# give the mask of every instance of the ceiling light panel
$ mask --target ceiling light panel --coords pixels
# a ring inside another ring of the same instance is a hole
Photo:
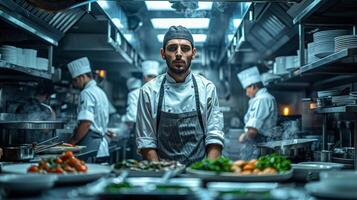
[[[210,19],[208,18],[152,18],[151,21],[153,25],[154,28],[159,29],[166,29],[174,25],[176,26],[181,25],[187,28],[192,29],[207,29],[209,26]]]
[[[175,11],[175,9],[171,8],[171,4],[172,5],[169,1],[145,1],[146,6],[149,11],[161,10],[162,11]],[[196,10],[211,10],[212,6],[212,2],[198,2],[198,9]]]

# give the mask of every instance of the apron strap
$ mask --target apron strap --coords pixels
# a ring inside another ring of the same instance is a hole
[[[162,81],[160,88],[159,94],[159,98],[158,105],[157,114],[156,129],[160,128],[159,127],[159,125],[161,117],[162,104],[164,95],[164,84],[166,81],[166,75],[165,75]]]
[[[194,86],[195,98],[196,105],[196,109],[198,113],[199,122],[204,135],[205,135],[205,130],[203,124],[203,120],[201,111],[200,107],[200,103],[198,89],[197,83],[195,78],[193,74],[192,73],[192,78]]]

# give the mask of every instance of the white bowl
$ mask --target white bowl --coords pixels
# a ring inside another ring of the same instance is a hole
[[[357,190],[357,171],[331,171],[327,172],[321,172],[320,175],[320,181],[324,183],[326,186],[334,189],[345,190]]]
[[[32,174],[23,174],[19,175],[8,175],[0,176],[0,184],[5,190],[5,191],[13,193],[17,192],[22,193],[35,193],[47,190],[53,187],[57,179],[57,175],[52,175]]]

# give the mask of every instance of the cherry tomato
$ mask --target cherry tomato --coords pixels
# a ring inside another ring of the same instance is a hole
[[[38,166],[34,165],[32,165],[28,168],[27,172],[31,173],[35,173],[39,172],[39,170]]]
[[[66,153],[65,151],[65,156],[68,158],[70,158],[74,157],[73,152],[69,151],[67,151]]]
[[[80,164],[80,162],[77,158],[73,157],[72,158],[68,160],[68,164],[73,167],[74,167],[79,164]]]
[[[61,167],[56,167],[55,169],[55,173],[61,174],[65,172],[64,171]]]
[[[64,168],[65,171],[71,173],[75,172],[75,169],[68,165],[67,164]]]
[[[86,172],[87,171],[87,167],[88,166],[79,164],[77,165],[76,166],[76,170],[79,172]]]
[[[63,163],[63,160],[60,158],[56,158],[55,161],[55,163],[59,164]]]

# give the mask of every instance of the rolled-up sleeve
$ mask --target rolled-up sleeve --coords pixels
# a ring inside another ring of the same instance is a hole
[[[220,109],[219,106],[219,102],[215,86],[212,84],[210,84],[207,89],[207,107],[206,122],[207,126],[205,143],[206,145],[211,144],[218,144],[222,146],[223,148],[224,144],[224,140],[223,123],[223,114]]]
[[[136,121],[136,140],[138,152],[140,149],[149,148],[157,148],[157,140],[154,127],[154,121],[153,116],[151,111],[152,109],[150,98],[149,94],[147,93],[142,89],[140,89],[137,114]]]
[[[249,111],[250,112],[249,115],[250,117],[246,123],[245,127],[248,128],[254,128],[258,130],[259,131],[261,131],[264,122],[268,117],[270,114],[270,109],[268,109],[272,106],[268,105],[274,103],[268,99],[258,99],[260,100],[256,100],[252,106]]]
[[[83,120],[87,120],[93,122],[94,122],[95,112],[95,99],[91,98],[91,97],[88,93],[84,92],[80,94],[80,100],[79,111],[77,119],[79,121]]]

